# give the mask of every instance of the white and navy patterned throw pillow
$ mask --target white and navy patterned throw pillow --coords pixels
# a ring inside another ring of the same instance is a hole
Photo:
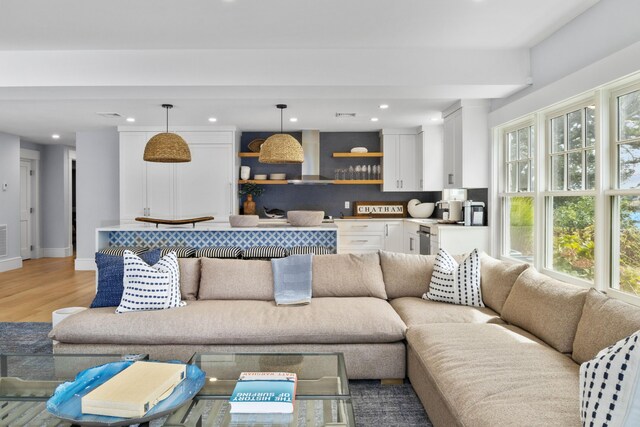
[[[423,299],[445,302],[461,305],[484,307],[482,299],[480,283],[480,261],[477,249],[474,249],[468,257],[460,264],[444,249],[440,249],[436,257],[428,293],[423,294]]]
[[[640,330],[613,345],[599,352],[595,358],[582,364],[580,368],[580,382],[581,418],[583,426],[604,427],[628,427],[640,425]]]
[[[241,257],[242,251],[241,247],[204,247],[197,250],[195,256],[198,258],[206,257],[207,258],[236,259]]]
[[[125,251],[130,251],[135,254],[140,254],[148,251],[150,249],[147,247],[139,247],[117,246],[109,246],[111,247],[103,248],[97,252],[108,255],[117,256],[123,256]]]
[[[124,251],[124,291],[116,313],[145,310],[154,310],[178,307],[186,304],[181,299],[179,266],[176,254],[172,252],[159,260],[154,266],[150,266],[142,259],[130,251]]]
[[[302,255],[309,254],[320,255],[333,254],[331,248],[323,246],[295,246],[289,249],[289,255]]]

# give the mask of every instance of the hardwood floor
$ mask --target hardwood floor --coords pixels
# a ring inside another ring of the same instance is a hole
[[[89,306],[95,294],[95,272],[89,271],[74,271],[74,257],[66,258],[45,258],[23,261],[23,268],[0,273],[0,322],[50,322],[52,312],[60,308],[76,306]]]

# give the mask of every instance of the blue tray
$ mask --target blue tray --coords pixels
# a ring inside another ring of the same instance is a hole
[[[171,413],[193,398],[203,386],[205,381],[205,373],[195,365],[187,365],[187,374],[185,379],[176,387],[171,395],[161,401],[141,418],[127,418],[81,414],[81,398],[91,391],[131,365],[134,361],[121,361],[90,368],[79,373],[73,382],[66,382],[57,387],[54,394],[47,402],[47,410],[55,416],[69,422],[90,426],[122,426],[147,422]]]

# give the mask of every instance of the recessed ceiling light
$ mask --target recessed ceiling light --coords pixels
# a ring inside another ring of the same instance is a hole
[[[126,118],[126,121],[129,122],[135,122],[136,120],[136,119],[132,117],[130,117]]]
[[[54,139],[60,139],[60,135],[58,134],[53,134],[50,136]]]
[[[437,117],[436,117],[432,117],[431,120],[433,121],[437,121],[441,119]]]
[[[374,117],[372,118],[371,119],[372,122],[377,122],[379,119],[375,117]]]
[[[379,108],[382,109],[388,109],[389,107],[389,105],[387,104],[383,104],[379,105]]]
[[[217,122],[217,118],[213,117],[211,117],[207,119],[209,120],[207,121],[212,122]]]
[[[292,117],[288,120],[291,122],[297,122],[298,120],[298,118],[294,117]]]

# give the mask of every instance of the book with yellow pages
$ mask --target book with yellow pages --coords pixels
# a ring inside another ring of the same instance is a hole
[[[81,409],[83,414],[89,414],[119,417],[142,417],[159,402],[169,396],[177,385],[186,378],[186,364],[137,361],[96,388],[81,398]]]
[[[297,377],[295,373],[279,372],[242,372],[235,387],[232,395],[230,399],[231,408],[230,413],[292,413],[295,400],[295,395],[297,383]]]

